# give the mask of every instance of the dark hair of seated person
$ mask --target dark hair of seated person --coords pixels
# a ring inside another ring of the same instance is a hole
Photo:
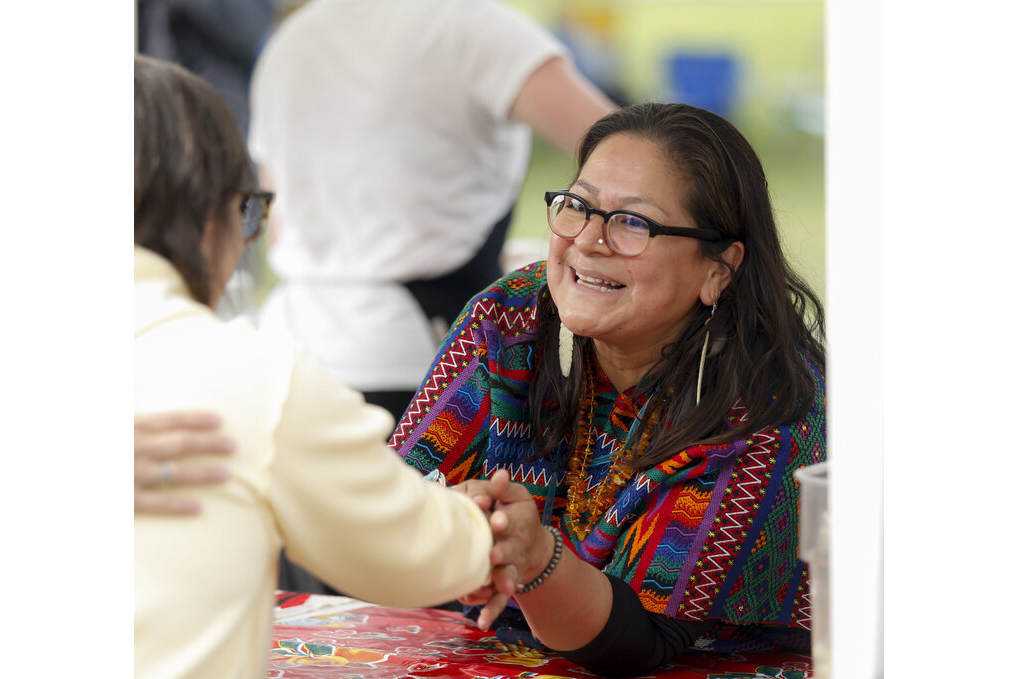
[[[137,55],[134,62],[135,120],[135,244],[156,252],[169,260],[184,279],[193,297],[204,305],[210,302],[210,276],[201,247],[203,230],[210,215],[224,215],[233,196],[255,187],[256,180],[245,144],[226,105],[207,83],[185,69],[170,62]]]

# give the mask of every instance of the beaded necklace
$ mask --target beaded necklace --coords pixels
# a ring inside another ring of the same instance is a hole
[[[593,361],[589,360],[585,362],[586,394],[581,394],[581,402],[585,400],[585,407],[582,407],[583,429],[577,436],[573,452],[568,461],[568,470],[565,476],[567,487],[567,506],[561,522],[581,541],[589,535],[598,520],[613,502],[620,489],[626,485],[634,472],[627,460],[640,456],[647,450],[657,418],[656,411],[642,429],[635,456],[630,457],[632,433],[638,421],[642,421],[647,402],[631,425],[624,447],[619,451],[613,452],[610,467],[593,491],[588,493],[588,470],[597,436],[594,426],[594,406],[596,395]]]

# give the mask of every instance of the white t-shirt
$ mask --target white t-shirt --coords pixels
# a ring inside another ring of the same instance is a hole
[[[361,390],[416,389],[437,350],[437,338],[419,306],[399,282],[442,275],[462,266],[481,247],[494,223],[508,211],[522,183],[529,159],[530,131],[526,126],[507,121],[508,111],[530,73],[553,57],[567,55],[563,46],[534,21],[495,0],[314,0],[290,17],[267,42],[252,79],[250,145],[255,160],[270,170],[277,195],[273,208],[280,230],[268,260],[282,282],[263,307],[262,325],[284,327],[352,386]]]

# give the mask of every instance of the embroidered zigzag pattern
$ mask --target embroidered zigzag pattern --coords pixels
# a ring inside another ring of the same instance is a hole
[[[799,617],[794,621],[797,626],[806,629],[811,629],[811,613],[812,581],[807,579],[807,585],[804,591],[800,595],[800,604],[797,611]]]
[[[536,317],[536,306],[531,312],[518,308],[506,308],[499,300],[488,298],[478,299],[473,308],[472,315],[477,321],[489,319],[501,330],[506,331],[521,330],[530,326]]]
[[[706,614],[708,606],[722,584],[714,575],[720,576],[726,572],[738,553],[750,519],[755,512],[754,504],[760,491],[766,487],[764,476],[768,467],[765,461],[772,453],[769,447],[776,439],[768,433],[761,432],[762,437],[753,448],[745,453],[746,463],[741,471],[749,478],[735,485],[731,502],[734,510],[726,512],[724,506],[717,512],[722,524],[715,529],[725,537],[714,542],[714,553],[707,556],[705,560],[711,564],[700,573],[699,583],[693,589],[695,593],[687,603],[691,613]]]
[[[648,496],[659,483],[648,479],[645,473],[642,471],[637,473],[631,482],[630,490],[624,491],[602,518],[611,526],[618,527],[629,518],[634,507]]]
[[[429,378],[419,391],[417,396],[412,402],[396,433],[396,440],[401,441],[410,434],[420,421],[422,414],[426,413],[431,403],[436,401],[449,381],[457,375],[469,358],[476,346],[472,337],[464,331],[463,335],[450,344],[449,350],[441,357]]]
[[[546,487],[551,483],[547,469],[538,469],[531,464],[526,462],[519,464],[497,465],[491,464],[489,460],[485,459],[482,467],[484,476],[489,477],[499,469],[505,469],[509,472],[511,481],[517,483],[543,486]]]
[[[530,427],[528,422],[510,420],[506,420],[493,415],[491,418],[491,428],[499,437],[512,438],[523,438],[529,435]]]
[[[508,469],[512,480],[518,483],[542,486],[548,486],[550,482],[547,471],[548,470],[542,469],[538,471],[535,467],[527,464],[522,464],[518,465],[509,465]]]
[[[633,480],[632,483],[639,491],[649,494],[659,483],[659,481],[655,481],[649,478],[645,473],[641,471],[637,475]]]

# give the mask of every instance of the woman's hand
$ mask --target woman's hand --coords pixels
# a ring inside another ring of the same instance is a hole
[[[508,471],[499,469],[491,478],[490,492],[496,501],[490,520],[495,542],[492,551],[492,562],[496,564],[515,564],[519,584],[526,584],[538,576],[551,560],[555,541],[553,536],[542,523],[534,499],[523,485],[509,482]]]
[[[512,564],[500,564],[492,560],[492,583],[484,586],[458,599],[460,603],[470,606],[481,605],[483,607],[478,619],[478,626],[486,631],[504,608],[509,599],[516,590],[516,567]],[[493,495],[490,481],[481,479],[472,479],[451,487],[454,491],[465,493],[488,515],[490,520],[491,511],[498,499]]]
[[[465,605],[484,605],[478,619],[478,626],[486,631],[504,608],[510,598],[516,593],[518,584],[528,582],[539,574],[550,559],[555,540],[541,524],[534,500],[523,485],[510,483],[508,472],[498,469],[490,481],[471,480],[454,487],[458,491],[466,493],[483,509],[492,511],[490,520],[494,541],[491,557],[493,567],[492,584],[481,588],[458,600]]]
[[[214,431],[221,425],[221,419],[215,413],[180,411],[135,416],[134,424],[135,468],[135,513],[186,515],[200,513],[200,504],[192,499],[160,492],[160,488],[171,485],[175,486],[220,483],[228,478],[228,471],[225,467],[184,461],[180,458],[191,455],[228,455],[235,449],[233,440]]]

